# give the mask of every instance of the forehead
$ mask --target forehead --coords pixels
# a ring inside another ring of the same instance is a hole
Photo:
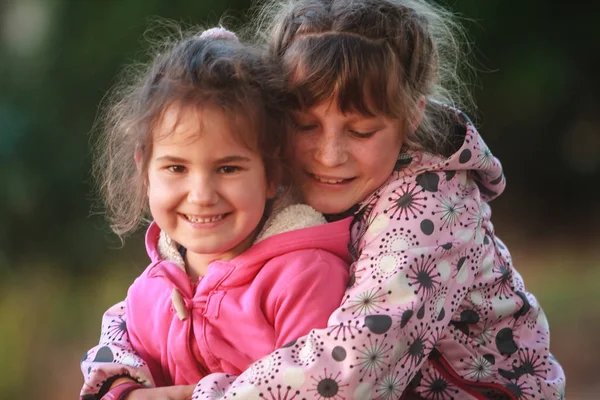
[[[251,149],[255,136],[253,125],[248,123],[247,119],[237,116],[215,105],[205,105],[201,106],[172,104],[166,108],[158,120],[153,133],[153,140],[156,144],[191,143],[207,136],[232,144],[242,145]]]
[[[392,63],[388,49],[377,44],[370,43],[353,36],[337,35],[304,36],[294,41],[283,57],[290,89],[297,96],[301,108],[309,108],[333,98],[342,112],[356,111],[366,115],[384,114],[390,116],[398,115],[396,104],[401,96],[399,90],[392,90],[393,82],[398,82],[400,78],[396,70],[396,65]]]
[[[300,117],[317,118],[321,120],[332,121],[338,121],[346,123],[363,122],[392,122],[400,120],[400,118],[391,118],[380,113],[368,114],[363,113],[355,109],[342,110],[339,105],[339,101],[335,95],[328,99],[320,102],[307,108],[293,112],[296,117]]]

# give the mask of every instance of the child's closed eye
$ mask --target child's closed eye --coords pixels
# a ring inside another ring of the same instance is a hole
[[[376,132],[377,131],[363,132],[359,132],[354,130],[350,130],[350,133],[357,138],[362,139],[366,139],[372,137]]]
[[[293,118],[293,124],[296,130],[301,132],[314,130],[318,128],[318,123],[310,118],[305,118],[300,117],[296,118]]]
[[[298,131],[303,132],[311,131],[317,128],[318,127],[317,124],[304,124],[296,123],[295,126]]]
[[[242,170],[242,168],[238,166],[228,165],[224,166],[222,166],[218,168],[217,172],[221,174],[232,174],[238,172]]]

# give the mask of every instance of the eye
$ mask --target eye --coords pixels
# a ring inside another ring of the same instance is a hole
[[[317,124],[302,124],[296,123],[295,126],[298,131],[302,132],[306,132],[314,130],[318,127]]]
[[[223,174],[232,174],[236,172],[241,171],[241,168],[242,167],[226,165],[228,166],[223,166],[218,168],[217,172]]]
[[[365,139],[370,138],[378,131],[364,132],[357,132],[359,131],[350,130],[350,133],[354,136],[360,139]]]
[[[296,117],[298,118],[294,118],[293,123],[294,121],[294,126],[297,130],[302,132],[311,131],[318,128],[318,124],[315,122],[305,117]]]
[[[178,165],[171,165],[166,168],[169,172],[176,173],[182,173],[186,172],[186,168],[184,166]]]

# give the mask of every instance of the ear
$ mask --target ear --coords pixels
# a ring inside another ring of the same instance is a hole
[[[268,166],[266,164],[264,168],[271,168],[271,173],[267,175],[265,170],[265,175],[267,182],[266,195],[267,199],[274,199],[278,194],[280,186],[286,186],[288,183],[285,178],[286,176],[284,172],[284,166],[280,164]]]
[[[421,96],[418,100],[412,113],[410,117],[409,123],[410,133],[414,133],[421,124],[423,118],[426,101],[425,96]]]
[[[273,199],[276,197],[277,193],[278,186],[275,182],[271,182],[267,184],[267,188],[266,195],[267,199]]]

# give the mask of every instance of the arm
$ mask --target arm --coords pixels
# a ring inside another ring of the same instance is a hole
[[[125,300],[113,306],[105,312],[102,321],[102,328],[99,344],[87,352],[82,359],[80,367],[84,377],[84,385],[80,393],[81,399],[100,399],[109,389],[125,379],[135,380],[147,386],[154,386],[147,364],[138,356],[132,347],[127,333]]]
[[[303,258],[295,275],[286,285],[279,296],[275,306],[275,321],[274,325],[277,337],[275,348],[283,346],[309,333],[311,329],[327,327],[330,315],[339,305],[343,296],[348,280],[348,265],[341,259],[329,253],[321,251],[312,251],[315,255],[313,263],[307,264]]]
[[[445,174],[436,174],[437,187],[433,191],[428,180],[422,187],[414,176],[392,182],[379,193],[370,214],[365,216],[368,226],[360,238],[360,257],[353,265],[353,285],[347,289],[341,306],[330,316],[328,329],[313,329],[308,335],[258,361],[238,377],[221,374],[208,375],[196,387],[193,399],[212,399],[224,394],[225,399],[255,398],[260,392],[267,398],[280,396],[317,397],[374,399],[400,396],[427,358],[437,340],[441,337],[478,271],[483,244],[482,225],[475,216],[480,212],[478,190],[463,172],[457,172],[447,183]],[[445,194],[442,186],[455,188],[458,182],[472,190],[473,195],[462,198]]]

